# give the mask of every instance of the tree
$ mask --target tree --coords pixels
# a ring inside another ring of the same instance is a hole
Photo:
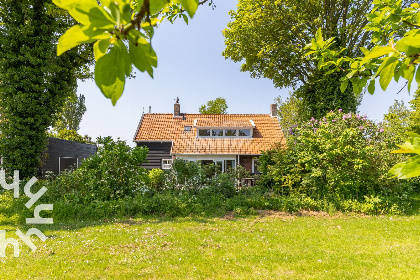
[[[22,1],[0,0],[0,20],[2,24],[0,30],[0,79],[1,83],[0,92],[0,106],[2,110],[2,119],[0,126],[2,133],[0,140],[0,151],[3,161],[3,168],[10,170],[20,170],[20,176],[25,177],[35,175],[40,164],[47,142],[46,132],[48,127],[52,125],[53,116],[62,106],[66,96],[71,92],[75,91],[77,85],[76,78],[82,74],[85,66],[90,60],[89,52],[85,52],[83,48],[77,48],[60,57],[56,56],[55,44],[60,33],[70,25],[75,23],[62,11],[57,9],[47,0],[26,0]]]
[[[353,87],[353,91],[358,95],[367,86],[368,90],[372,95],[375,91],[375,81],[378,76],[381,89],[386,90],[392,79],[398,82],[401,78],[405,79],[409,91],[414,78],[420,83],[419,57],[420,53],[420,4],[414,3],[405,8],[402,0],[397,1],[391,0],[374,0],[373,9],[367,16],[369,22],[365,29],[372,31],[372,37],[373,49],[362,48],[364,56],[360,57],[343,56],[343,51],[336,51],[332,50],[335,38],[331,37],[324,42],[321,29],[318,30],[315,38],[307,47],[307,55],[312,55],[318,63],[318,68],[333,67],[330,73],[343,71],[346,75],[342,80],[341,90],[345,91],[350,81]],[[398,153],[416,154],[405,162],[397,164],[390,170],[389,174],[400,179],[405,179],[420,176],[420,135],[409,131],[409,137],[404,144],[398,145],[400,149],[393,152]]]
[[[213,100],[211,100],[207,102],[207,106],[205,105],[201,105],[199,109],[200,114],[227,114],[227,109],[228,107],[224,98],[220,97]]]
[[[363,29],[368,22],[363,15],[370,11],[372,0],[339,0],[329,1],[267,0],[260,1],[246,0],[239,0],[237,11],[230,11],[232,20],[223,32],[225,39],[226,48],[223,53],[225,57],[237,62],[242,62],[241,71],[250,71],[251,77],[258,78],[264,77],[272,80],[275,86],[280,88],[293,87],[310,111],[311,115],[315,117],[321,117],[331,110],[340,108],[346,111],[356,111],[358,101],[353,95],[351,90],[341,93],[339,80],[343,75],[324,77],[326,70],[319,71],[314,62],[303,58],[305,52],[304,48],[314,37],[315,31],[320,27],[326,37],[336,36],[335,49],[346,48],[347,55],[356,56],[361,54],[360,47],[369,45],[369,31]]]
[[[399,102],[398,100],[395,100],[393,105],[389,107],[388,113],[384,115],[384,119],[383,126],[385,132],[388,136],[387,138],[392,140],[393,144],[398,144],[402,142],[407,136],[407,132],[410,131],[409,124],[409,120],[412,113],[405,105],[403,101]]]
[[[312,117],[317,118],[321,118],[327,114],[330,110],[341,109],[346,113],[351,112],[356,112],[357,108],[361,103],[363,95],[355,96],[351,88],[347,88],[343,93],[340,88],[342,75],[339,73],[335,73],[330,75],[326,75],[325,71],[315,71],[314,76],[311,77],[308,82],[300,87],[295,91],[295,95],[302,100],[302,106],[307,109],[306,113],[307,119]]]
[[[275,100],[276,105],[277,103],[279,122],[284,134],[287,137],[291,135],[292,129],[301,123],[308,118],[307,113],[303,105],[302,100],[290,92],[289,91],[289,95],[284,101],[279,95]]]
[[[76,132],[79,130],[79,126],[83,116],[86,111],[85,99],[84,95],[77,96],[77,93],[72,93],[66,100],[63,107],[56,115],[56,120],[53,126],[53,128],[57,133],[64,129],[68,130],[72,130]]]

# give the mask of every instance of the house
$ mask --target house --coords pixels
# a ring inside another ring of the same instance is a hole
[[[143,114],[134,137],[137,146],[145,146],[149,148],[147,162],[143,166],[148,169],[156,168],[169,169],[174,159],[179,158],[191,161],[196,161],[202,164],[214,163],[220,166],[222,171],[235,167],[239,164],[252,173],[258,173],[257,167],[258,159],[262,152],[271,148],[278,143],[285,145],[285,139],[280,126],[277,115],[277,106],[271,103],[270,114],[232,114],[210,115],[180,113],[180,103],[174,103],[174,113],[150,113]]]

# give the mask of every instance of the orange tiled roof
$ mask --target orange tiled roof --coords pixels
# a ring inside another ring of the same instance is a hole
[[[285,145],[285,139],[281,130],[278,119],[267,114],[237,114],[215,115],[189,114],[185,114],[181,117],[174,117],[173,114],[144,114],[140,123],[134,139],[136,141],[173,141],[172,154],[245,154],[256,155],[261,154],[261,151],[269,149],[279,142]],[[197,127],[225,127],[252,128],[252,123],[255,125],[252,138],[197,138]],[[191,132],[184,132],[184,126],[192,126]]]

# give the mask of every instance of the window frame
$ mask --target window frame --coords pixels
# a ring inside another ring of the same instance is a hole
[[[162,159],[161,165],[161,169],[164,170],[168,170],[172,168],[173,160],[174,159]],[[163,162],[167,161],[166,162],[166,163]]]
[[[259,161],[259,158],[253,158],[252,161],[252,174],[262,174],[258,169],[256,170],[255,171],[255,166],[256,162],[258,166]],[[255,172],[256,171],[258,172]]]
[[[196,129],[196,137],[199,138],[212,138],[219,139],[217,138],[233,139],[231,138],[242,139],[253,138],[253,128],[247,127],[201,127]],[[200,136],[200,130],[209,130],[210,134],[210,136]],[[223,136],[213,136],[213,130],[219,130],[223,131]],[[240,130],[245,130],[249,131],[250,136],[240,136],[239,133]],[[229,136],[225,135],[227,130],[234,130],[236,131],[235,135]]]

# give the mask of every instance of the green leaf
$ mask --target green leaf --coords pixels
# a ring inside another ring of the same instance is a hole
[[[412,132],[408,132],[410,133],[406,133],[410,136],[408,139],[406,139],[405,143],[401,145],[396,145],[401,149],[394,151],[391,152],[393,153],[412,153],[419,154],[420,156],[420,135],[417,134]]]
[[[199,1],[197,0],[178,0],[182,6],[187,12],[191,18],[194,16],[199,4]]]
[[[136,1],[131,1],[130,3],[130,7],[132,8],[134,12],[139,13],[144,3],[144,0],[138,0]]]
[[[317,41],[323,41],[322,32],[321,28],[318,28],[317,32],[316,30],[315,39]]]
[[[88,15],[86,14],[90,11],[89,10],[99,6],[95,0],[88,0],[84,1],[80,0],[53,0],[52,2],[59,7],[68,11],[74,19],[80,23],[85,25],[89,25],[90,24],[90,20]],[[76,10],[77,7],[81,11]],[[72,10],[71,14],[70,10]]]
[[[149,42],[148,42],[143,38],[139,38],[137,42],[137,46],[130,41],[129,44],[129,52],[131,60],[137,69],[142,72],[147,71],[149,75],[153,78],[153,67],[157,68],[157,57],[155,52],[151,46]]]
[[[119,40],[118,40],[116,44],[108,53],[99,58],[96,64],[95,69],[95,81],[97,85],[100,89],[104,96],[111,99],[113,105],[115,106],[116,102],[121,96],[123,92],[125,84],[125,76],[130,74],[131,70],[131,62],[126,48],[124,44]]]
[[[99,39],[106,39],[110,37],[110,35],[105,33],[101,30],[95,29],[89,26],[75,25],[66,31],[59,39],[57,47],[57,54],[58,56],[70,49],[79,45],[80,44],[93,42]]]
[[[117,27],[119,28],[121,24],[121,13],[117,4],[115,3],[117,2],[112,1],[109,6],[109,10],[111,11],[111,14],[116,23]]]
[[[416,75],[415,78],[416,76],[416,81],[419,86],[420,84],[420,67],[417,67]]]
[[[410,65],[410,59],[405,59],[403,64],[400,67],[398,72],[399,72],[401,77],[405,78],[408,82],[408,91],[410,91],[411,87],[411,83],[413,79],[415,72],[415,67],[414,65]]]
[[[399,79],[401,75],[401,71],[400,73],[399,69],[402,63],[401,62],[400,60],[399,62],[395,68],[394,75],[394,79],[398,84]]]
[[[149,3],[149,10],[151,15],[155,14],[165,7],[168,3],[168,1],[166,0],[150,0]]]
[[[390,57],[385,60],[382,63],[378,70],[377,74],[381,75],[380,76],[379,81],[382,89],[385,91],[391,81],[394,74],[395,68],[398,63],[398,59],[395,57]]]
[[[419,47],[417,47],[409,44],[415,44],[416,42],[417,41],[412,41],[413,36],[407,36],[409,37],[404,37],[404,38],[396,42],[396,49],[399,51],[404,53],[408,56],[415,54],[420,52]],[[417,40],[419,36],[417,34]]]
[[[349,80],[350,79],[358,72],[355,70],[353,70],[347,74],[346,76]]]
[[[117,24],[117,25],[122,24],[126,24],[130,22],[132,14],[130,8],[130,1],[122,0],[115,0],[111,1],[104,1],[108,3],[103,3],[104,6],[108,7],[111,12],[112,17],[114,18]]]
[[[374,94],[375,90],[375,81],[376,80],[372,79],[369,84],[368,88],[368,92],[372,95]]]
[[[420,176],[420,156],[416,154],[416,156],[409,158],[406,162],[400,163],[394,166],[389,172],[390,175],[393,175],[399,179],[406,179],[414,177]]]
[[[54,0],[52,2],[61,8],[68,10],[69,14],[76,20],[80,23],[84,25],[89,25],[101,29],[108,30],[114,28],[115,23],[109,15],[103,8],[99,6],[95,0]]]
[[[186,24],[188,25],[188,17],[184,14],[182,14],[182,16]]]
[[[131,17],[132,15],[130,5],[126,3],[120,6],[121,15],[122,15],[123,24],[126,24],[130,22],[131,21]]]
[[[390,53],[394,51],[390,46],[378,46],[374,48],[373,48],[369,54],[365,56],[361,62],[361,65],[365,64],[365,63],[374,58],[380,57]]]
[[[95,59],[96,61],[101,57],[106,54],[108,49],[110,45],[110,39],[103,39],[101,40],[97,40],[99,41],[95,42],[94,47],[93,45]]]
[[[388,175],[392,177],[393,178],[397,178],[401,172],[402,169],[405,164],[405,162],[400,162],[402,163],[399,163],[395,165],[388,171]]]
[[[369,54],[369,50],[368,49],[364,47],[360,47],[360,49],[364,55],[365,56]]]
[[[344,92],[347,88],[349,80],[347,79],[346,79],[341,83],[340,88],[341,92],[344,93]]]

